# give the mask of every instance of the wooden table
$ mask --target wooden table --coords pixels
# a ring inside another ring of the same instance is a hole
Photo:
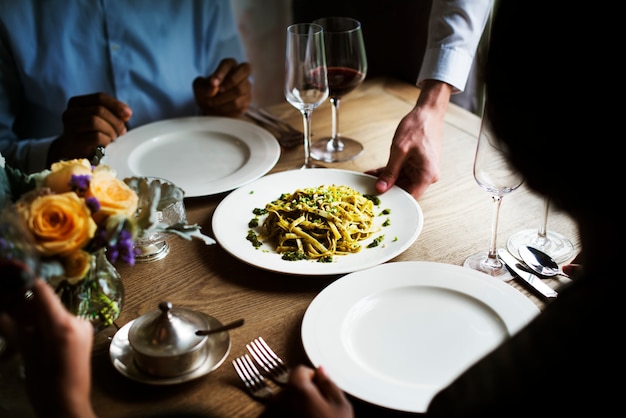
[[[163,260],[131,267],[119,265],[126,291],[126,299],[118,324],[122,325],[153,309],[163,300],[212,315],[224,323],[245,317],[246,325],[230,332],[232,348],[225,362],[216,371],[196,380],[175,386],[151,386],[129,380],[116,371],[109,360],[107,335],[113,334],[114,328],[97,334],[93,358],[93,404],[99,417],[144,417],[174,410],[199,411],[209,417],[255,417],[264,409],[244,392],[230,361],[245,352],[245,344],[261,335],[290,365],[308,361],[300,339],[301,320],[311,300],[337,277],[292,277],[260,270],[245,264],[226,253],[219,245],[205,246],[202,242],[173,239],[171,253]],[[478,187],[472,175],[472,166],[480,120],[474,115],[451,104],[445,122],[441,178],[418,200],[426,218],[421,234],[410,248],[392,261],[421,260],[461,265],[467,256],[488,248],[493,205],[489,195]],[[373,79],[342,99],[341,128],[344,135],[360,139],[366,150],[354,161],[327,165],[360,172],[386,165],[392,137],[399,121],[413,106],[420,91],[412,85],[389,79]],[[539,227],[542,213],[542,200],[522,187],[504,198],[500,216],[498,243],[503,247],[511,234],[522,229]],[[212,235],[211,223],[213,212],[224,195],[185,199],[189,223],[198,223],[208,235]],[[548,228],[568,236],[579,250],[578,234],[570,218],[553,210],[549,217]],[[330,133],[330,107],[328,103],[313,111],[313,138]],[[283,152],[273,172],[295,167],[302,161],[302,146]],[[285,102],[269,109],[301,130],[301,115]],[[544,303],[515,281],[509,281],[510,285],[520,290],[542,309]],[[377,408],[355,400],[357,410],[383,415]],[[547,282],[554,287],[559,285],[558,278]]]

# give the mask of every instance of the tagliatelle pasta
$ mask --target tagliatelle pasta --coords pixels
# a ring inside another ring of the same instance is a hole
[[[323,185],[318,187],[299,189],[290,194],[283,194],[279,199],[269,203],[265,207],[268,215],[261,226],[260,240],[270,240],[276,244],[276,252],[283,254],[299,254],[301,258],[329,260],[332,256],[359,252],[362,248],[362,241],[381,229],[374,224],[374,203],[371,199],[347,186]]]

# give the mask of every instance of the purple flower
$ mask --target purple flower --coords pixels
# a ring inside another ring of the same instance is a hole
[[[135,264],[135,257],[134,244],[131,232],[125,229],[122,229],[119,234],[115,243],[107,246],[107,258],[113,263],[119,259],[132,266]]]
[[[89,184],[91,179],[91,175],[72,175],[69,186],[72,190],[76,192],[80,195],[85,193],[89,187]]]
[[[16,250],[14,243],[2,237],[0,237],[0,258],[4,258],[8,260],[12,260],[14,258],[14,254],[13,254]]]
[[[115,263],[118,259],[119,253],[116,246],[107,246],[107,250],[106,254],[108,259],[111,263]]]
[[[122,260],[131,266],[135,264],[135,260],[134,243],[132,238],[132,234],[128,230],[124,229],[120,233],[118,243],[118,248],[120,252],[120,256]]]
[[[125,252],[122,256],[122,261],[123,261],[131,266],[135,266],[135,252],[134,247],[129,251]]]
[[[2,237],[0,237],[0,250],[5,250],[14,248],[13,247],[13,243],[10,241]]]
[[[92,213],[95,213],[99,211],[101,206],[97,198],[93,197],[89,197],[85,199],[85,203]]]
[[[99,226],[98,229],[95,234],[93,239],[93,243],[97,249],[105,247],[108,244],[107,239],[107,230]]]
[[[131,232],[123,228],[120,232],[119,237],[119,244],[124,246],[125,247],[133,247],[134,242],[133,244],[132,236]]]

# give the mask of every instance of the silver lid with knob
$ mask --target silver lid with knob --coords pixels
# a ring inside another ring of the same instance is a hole
[[[159,303],[158,310],[152,311],[141,316],[134,321],[130,328],[128,338],[134,354],[134,360],[138,367],[144,371],[153,375],[164,377],[180,376],[196,369],[205,361],[208,354],[209,346],[207,336],[196,336],[196,331],[210,327],[205,315],[189,309],[173,307],[172,303],[168,301]]]

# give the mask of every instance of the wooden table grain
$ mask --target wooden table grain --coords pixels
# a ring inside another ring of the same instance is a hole
[[[206,246],[202,242],[171,239],[171,253],[162,260],[134,266],[118,265],[126,291],[125,303],[118,324],[122,325],[157,307],[159,301],[168,300],[176,306],[186,307],[212,315],[224,323],[245,317],[245,325],[230,332],[232,347],[224,363],[215,371],[199,379],[178,385],[156,386],[134,382],[116,371],[109,359],[108,338],[115,330],[109,329],[97,334],[93,356],[93,404],[99,417],[147,417],[174,411],[198,412],[209,417],[255,417],[264,409],[246,394],[231,364],[231,360],[245,352],[245,344],[261,335],[289,365],[308,361],[301,342],[300,329],[302,318],[311,300],[337,277],[308,277],[290,276],[264,271],[241,262],[216,245]],[[427,261],[461,265],[467,256],[488,248],[493,205],[490,196],[477,185],[472,174],[472,166],[480,120],[474,115],[451,103],[445,121],[440,180],[431,186],[419,201],[425,220],[422,232],[411,247],[392,261]],[[325,165],[360,172],[386,165],[391,139],[400,120],[414,105],[420,90],[410,84],[385,78],[369,80],[341,101],[341,129],[343,134],[361,140],[365,149],[363,154],[353,161]],[[500,214],[498,245],[504,246],[509,235],[522,229],[540,227],[543,200],[523,187],[504,197]],[[201,225],[205,233],[212,235],[211,221],[215,209],[226,194],[188,199],[185,203],[189,222]],[[548,221],[548,229],[559,232],[570,238],[578,251],[579,237],[574,225],[568,217],[552,208]],[[312,117],[312,139],[330,134],[331,108],[327,103],[314,111]],[[303,161],[303,148],[284,150],[273,172],[298,167]],[[301,115],[288,102],[268,109],[301,130]],[[384,415],[400,415],[354,400],[357,410]],[[544,302],[517,282],[509,281],[510,285],[524,293],[541,309]],[[556,288],[564,278],[546,281]]]

